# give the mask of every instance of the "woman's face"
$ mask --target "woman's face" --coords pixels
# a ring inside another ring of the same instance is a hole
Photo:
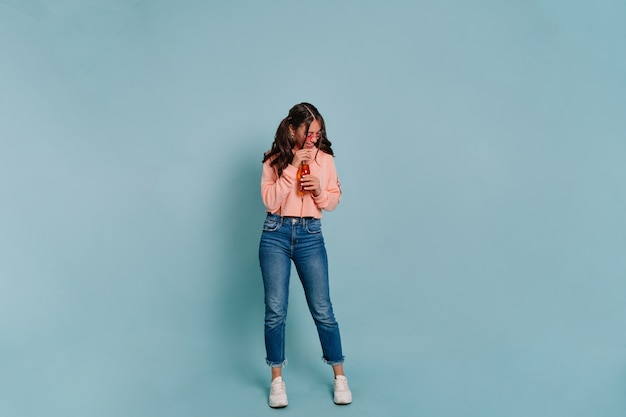
[[[314,148],[321,135],[321,124],[316,118],[310,125],[307,132],[305,124],[300,125],[294,132],[294,149],[298,150],[303,148],[310,149]]]

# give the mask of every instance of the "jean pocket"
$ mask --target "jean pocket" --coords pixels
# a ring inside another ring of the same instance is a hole
[[[319,219],[311,219],[306,222],[306,229],[309,234],[316,234],[321,233],[321,220]]]
[[[280,216],[274,215],[268,215],[265,220],[263,227],[263,231],[269,232],[276,231],[280,226]]]

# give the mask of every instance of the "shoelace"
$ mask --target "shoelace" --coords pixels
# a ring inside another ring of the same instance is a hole
[[[349,389],[347,380],[340,379],[336,379],[335,382],[335,390],[342,391],[346,391]]]
[[[280,381],[278,382],[274,382],[270,385],[272,385],[272,393],[275,394],[281,394],[285,392],[285,386],[284,382]]]

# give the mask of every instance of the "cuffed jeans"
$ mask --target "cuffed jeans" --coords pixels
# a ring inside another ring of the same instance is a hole
[[[264,225],[259,250],[259,257],[265,292],[265,331],[266,361],[270,367],[282,367],[285,362],[285,328],[287,312],[291,261],[293,261],[303,287],[307,303],[318,332],[324,359],[329,365],[337,365],[344,362],[338,324],[335,319],[330,299],[329,288],[327,255],[322,234],[320,219],[284,217],[268,213]]]

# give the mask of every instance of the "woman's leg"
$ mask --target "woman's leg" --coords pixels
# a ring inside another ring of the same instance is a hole
[[[320,220],[309,220],[304,228],[299,229],[298,243],[294,251],[294,262],[303,286],[308,306],[317,328],[322,348],[324,360],[332,366],[336,374],[340,375],[344,372],[342,366],[344,360],[338,323],[335,319],[330,298],[327,255],[322,234]]]
[[[272,375],[280,375],[280,371],[285,362],[285,328],[288,305],[288,295],[291,266],[291,261],[288,251],[289,244],[285,245],[285,237],[279,230],[264,231],[261,238],[259,253],[259,257],[264,286],[265,299],[265,324],[264,328],[266,352],[266,362],[272,369]]]
[[[344,358],[342,353],[341,340],[339,328],[334,316],[329,294],[328,267],[327,256],[319,225],[314,222],[305,229],[307,234],[298,240],[300,246],[294,259],[305,293],[308,305],[318,330],[319,337],[321,342],[324,360],[331,365],[335,376],[333,387],[333,400],[335,404],[344,405],[352,403],[352,396],[347,379],[344,374],[343,365]]]
[[[345,374],[343,368],[343,364],[340,364],[332,366],[334,374],[335,377],[340,376],[345,376]]]

